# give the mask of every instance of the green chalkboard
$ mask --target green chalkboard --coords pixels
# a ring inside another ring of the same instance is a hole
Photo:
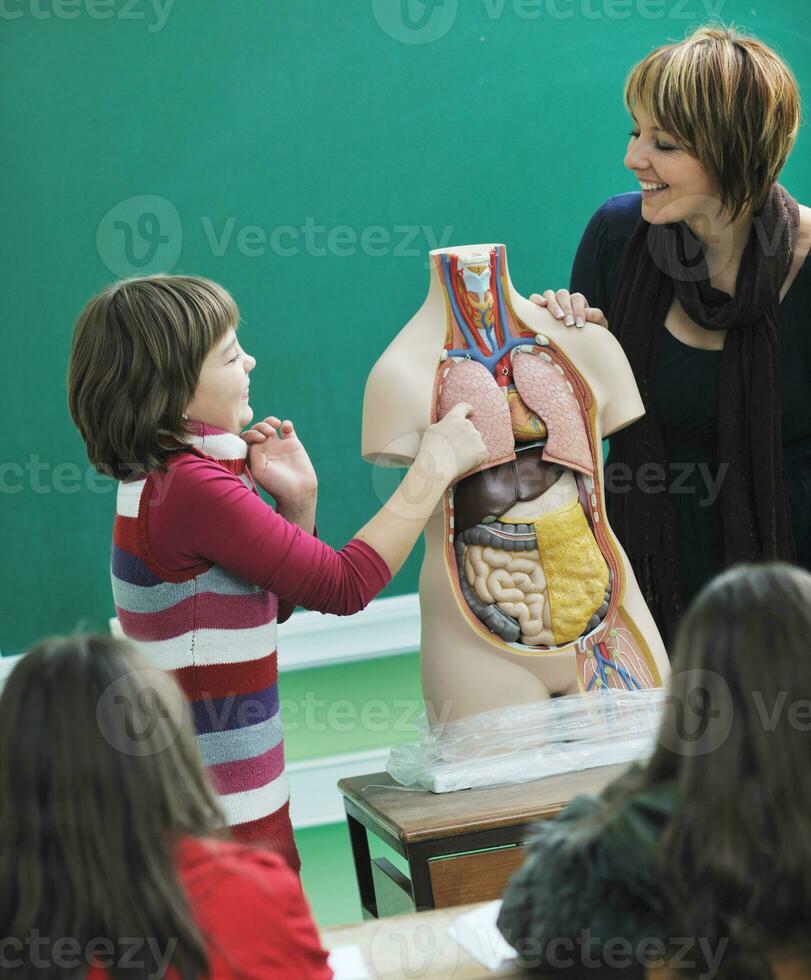
[[[437,245],[501,240],[509,245],[512,277],[522,292],[566,284],[573,252],[588,217],[606,197],[635,187],[622,162],[628,126],[621,99],[622,80],[635,60],[715,13],[753,31],[784,53],[807,91],[811,86],[806,0],[777,0],[754,8],[748,0],[361,0],[6,0],[0,12],[2,168],[2,451],[0,455],[0,650],[17,654],[44,633],[105,626],[113,610],[107,566],[115,495],[109,481],[94,479],[66,410],[65,373],[73,322],[87,298],[104,284],[128,272],[178,271],[209,276],[230,288],[242,309],[242,342],[257,358],[251,397],[257,412],[294,418],[320,474],[319,529],[326,540],[339,547],[367,520],[399,474],[389,471],[376,478],[359,456],[362,393],[366,376],[379,353],[420,304],[427,286],[426,252]],[[783,180],[801,201],[811,201],[808,132],[804,131]],[[391,595],[417,588],[419,549],[388,590]]]

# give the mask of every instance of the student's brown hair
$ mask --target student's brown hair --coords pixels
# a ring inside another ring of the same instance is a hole
[[[163,466],[168,455],[189,442],[183,413],[187,404],[192,399],[205,357],[230,328],[238,326],[239,314],[235,301],[225,289],[208,279],[188,276],[153,275],[119,281],[102,290],[87,303],[75,326],[67,380],[70,413],[86,444],[89,460],[98,471],[117,479],[127,479]]]
[[[13,974],[22,979],[44,976],[39,961],[25,955],[26,942],[36,931],[48,945],[37,952],[55,965],[46,975],[83,976],[85,970],[57,970],[58,943],[69,938],[85,958],[94,941],[106,940],[110,975],[118,980],[163,976],[158,967],[169,958],[184,980],[209,974],[205,940],[193,918],[187,896],[177,872],[176,845],[182,837],[231,839],[225,816],[203,769],[195,739],[191,709],[176,679],[151,665],[131,642],[100,634],[45,638],[23,657],[8,676],[0,702],[0,935],[16,941],[16,951],[3,954],[23,961]],[[134,963],[123,936],[139,942]]]
[[[672,937],[691,937],[693,969],[674,968],[670,977],[714,977],[718,980],[771,980],[773,962],[801,959],[809,970],[811,947],[806,931],[811,912],[811,839],[807,830],[811,801],[811,738],[808,731],[808,707],[811,702],[811,573],[783,563],[736,566],[715,578],[698,593],[678,629],[657,745],[644,767],[629,770],[611,802],[586,833],[607,834],[614,813],[636,795],[665,784],[674,784],[676,805],[657,842],[656,875],[671,918]],[[721,964],[709,964],[710,949],[723,956]]]
[[[657,48],[632,69],[625,85],[624,100],[631,114],[638,105],[651,115],[655,125],[673,137],[700,162],[717,187],[721,206],[733,220],[749,206],[757,212],[783,167],[796,138],[800,123],[800,99],[797,83],[788,65],[767,45],[730,27],[702,26],[684,40]]]

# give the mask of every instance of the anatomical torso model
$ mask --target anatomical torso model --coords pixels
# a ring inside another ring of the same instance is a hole
[[[425,529],[425,556],[420,581],[422,679],[429,721],[453,721],[486,711],[604,687],[632,691],[660,687],[670,668],[663,644],[621,548],[606,521],[601,440],[645,413],[630,368],[617,340],[602,327],[568,328],[516,292],[509,279],[504,245],[455,247],[431,253],[431,284],[426,302],[384,353],[370,374],[364,398],[363,457],[379,465],[409,466],[416,454],[423,431],[461,401],[474,406],[470,418],[481,434],[487,450],[486,462],[452,486]]]

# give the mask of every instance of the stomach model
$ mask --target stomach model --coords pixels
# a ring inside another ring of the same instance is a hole
[[[547,337],[529,332],[505,301],[501,249],[492,249],[488,261],[462,262],[457,255],[435,255],[445,295],[447,312],[446,342],[434,385],[433,422],[441,418],[458,402],[470,402],[474,408],[470,418],[482,436],[488,453],[484,467],[457,483],[445,496],[447,563],[457,601],[472,627],[502,649],[528,657],[575,649],[579,690],[592,691],[604,687],[637,690],[661,686],[661,677],[643,637],[622,607],[626,573],[612,536],[607,532],[600,488],[602,476],[601,446],[595,428],[596,406],[591,389],[564,354]]]

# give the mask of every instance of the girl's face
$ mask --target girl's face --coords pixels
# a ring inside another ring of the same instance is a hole
[[[205,359],[194,395],[186,408],[186,413],[191,419],[238,435],[251,421],[253,413],[248,401],[249,374],[256,365],[255,359],[241,349],[234,329],[230,328],[224,337],[214,346]]]
[[[642,194],[642,218],[653,225],[684,221],[692,224],[691,219],[717,214],[720,204],[714,183],[698,160],[684,149],[667,133],[657,129],[649,114],[640,107],[634,107],[633,128],[623,164],[633,172],[639,181]]]

